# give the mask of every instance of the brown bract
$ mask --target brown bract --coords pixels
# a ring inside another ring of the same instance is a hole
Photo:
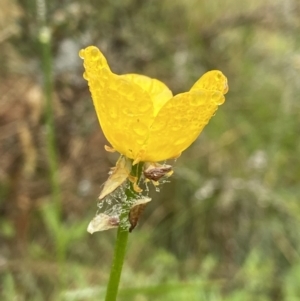
[[[156,182],[160,180],[162,177],[167,176],[167,177],[171,176],[173,172],[172,167],[171,165],[161,165],[157,163],[146,163],[143,172],[145,177],[148,179]]]
[[[87,230],[90,234],[93,234],[94,232],[103,231],[114,228],[117,228],[119,225],[119,217],[117,216],[112,216],[102,213],[101,213],[96,216],[93,219],[89,224]]]
[[[127,158],[124,156],[120,156],[120,157],[117,162],[115,167],[112,169],[112,173],[110,175],[108,179],[105,183],[103,189],[100,194],[99,199],[101,200],[106,196],[111,193],[117,188],[125,182],[129,175],[131,171],[132,164],[131,160]]]
[[[132,206],[129,213],[129,221],[131,225],[129,229],[129,232],[133,232],[132,231],[136,226],[140,217],[144,210],[148,202],[149,203],[151,200],[151,198],[147,197],[143,197],[139,199],[132,205]]]

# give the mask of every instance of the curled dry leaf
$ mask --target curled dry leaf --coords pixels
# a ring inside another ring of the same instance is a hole
[[[113,168],[111,173],[107,181],[106,181],[102,190],[99,197],[100,200],[112,192],[121,185],[123,184],[128,177],[131,171],[132,165],[132,164],[131,160],[121,155],[117,162],[115,167]]]
[[[117,228],[119,225],[119,217],[117,216],[110,216],[106,214],[100,213],[100,214],[93,218],[93,219],[89,224],[87,230],[90,234],[93,234],[94,232],[103,231],[114,228]]]
[[[136,201],[132,206],[129,213],[129,221],[131,225],[129,229],[129,232],[133,232],[132,231],[136,226],[140,217],[146,206],[151,200],[151,198],[147,197],[141,197],[141,198],[136,200]]]

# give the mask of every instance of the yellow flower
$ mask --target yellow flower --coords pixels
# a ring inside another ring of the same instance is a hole
[[[193,86],[190,91],[173,96],[171,92],[166,85],[159,81],[142,75],[134,74],[116,75],[111,71],[105,58],[98,48],[91,46],[80,51],[80,56],[84,61],[85,72],[84,77],[88,82],[97,115],[104,134],[114,149],[129,158],[134,159],[134,164],[140,161],[149,162],[156,162],[177,157],[194,142],[217,109],[225,100],[224,94],[228,91],[227,79],[221,72],[216,70],[205,73]]]

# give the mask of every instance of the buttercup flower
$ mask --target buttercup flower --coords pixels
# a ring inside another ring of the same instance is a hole
[[[194,142],[217,109],[225,100],[224,94],[228,91],[227,79],[221,72],[216,70],[205,73],[192,87],[189,91],[173,96],[171,92],[166,85],[159,81],[142,75],[134,74],[117,75],[112,72],[104,56],[97,47],[91,46],[80,51],[80,56],[84,61],[85,72],[84,77],[88,82],[96,112],[101,126],[105,136],[115,150],[127,157],[134,160],[133,164],[140,162],[157,162],[177,157]]]

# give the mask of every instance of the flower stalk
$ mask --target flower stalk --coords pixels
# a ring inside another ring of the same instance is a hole
[[[126,202],[124,202],[122,209],[122,213],[120,217],[120,224],[118,228],[113,258],[106,294],[105,301],[115,301],[117,297],[120,280],[124,261],[126,253],[126,249],[128,240],[129,231],[128,227],[124,227],[123,220],[128,220],[128,216],[130,211],[130,205],[132,202],[132,200],[137,198],[137,194],[134,190],[133,184],[131,182],[129,186],[125,191],[126,195]],[[131,174],[139,180],[141,176],[142,172],[143,163],[140,163],[133,166]]]

